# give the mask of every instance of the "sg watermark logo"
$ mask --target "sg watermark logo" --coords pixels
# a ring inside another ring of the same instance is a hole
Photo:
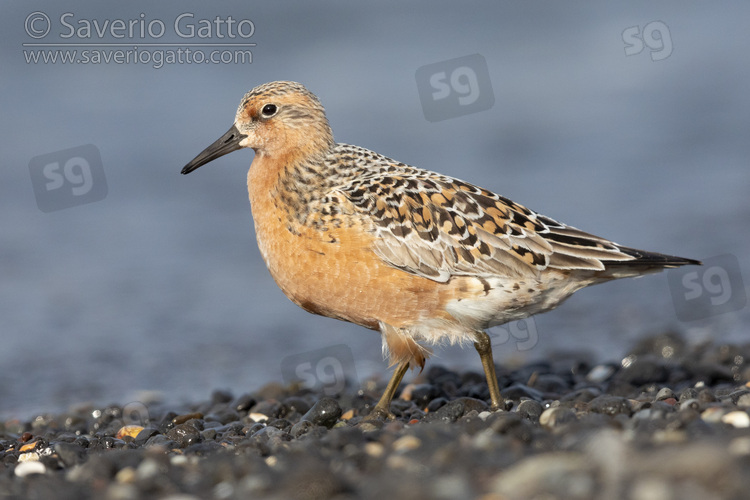
[[[135,425],[146,426],[150,421],[148,409],[147,409],[146,405],[138,401],[125,404],[122,409],[122,419],[124,425]]]
[[[494,95],[485,58],[479,54],[475,54],[423,66],[416,70],[416,82],[425,118],[432,123],[443,120],[490,109],[494,104]]]
[[[538,341],[538,334],[536,325],[532,316],[521,320],[514,321],[489,329],[488,333],[492,339],[492,345],[493,347],[505,344],[511,341],[515,342],[517,351],[526,351],[531,349],[537,345]]]
[[[99,151],[94,145],[84,145],[77,147],[38,156],[31,159],[29,166],[31,180],[38,207],[43,212],[47,213],[101,200],[107,196],[108,189]]]
[[[355,368],[353,355],[350,348],[344,344],[341,344],[286,357],[281,362],[282,377],[285,384],[301,382],[304,386],[317,392],[322,392],[327,396],[335,396],[341,393],[346,387],[348,381],[358,385],[358,380]]]
[[[745,307],[747,300],[745,288],[741,275],[740,265],[736,255],[726,254],[703,260],[703,266],[697,267],[693,266],[675,269],[668,271],[668,279],[677,317],[683,321],[691,321],[717,315],[740,310]]]
[[[626,56],[630,56],[640,54],[645,48],[649,49],[652,61],[659,61],[665,59],[671,55],[673,47],[670,31],[666,24],[661,21],[652,21],[644,26],[642,30],[637,26],[633,26],[625,29],[622,34],[622,39],[625,44],[625,52]]]

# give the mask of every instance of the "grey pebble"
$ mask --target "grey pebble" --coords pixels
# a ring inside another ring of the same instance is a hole
[[[573,422],[577,421],[577,417],[574,411],[569,408],[561,407],[552,407],[544,410],[540,416],[539,422],[543,427],[552,428],[561,426]]]
[[[548,393],[561,394],[568,391],[571,385],[562,377],[556,374],[540,374],[534,379],[533,388],[534,389],[543,393]]]
[[[487,404],[483,401],[467,397],[462,397],[449,402],[434,412],[427,413],[422,421],[429,422],[441,421],[444,422],[454,422],[472,410],[482,411],[488,408]]]
[[[660,389],[656,395],[655,400],[657,401],[661,401],[672,398],[676,398],[674,393],[670,388],[666,387],[665,387],[661,389]]]
[[[342,414],[342,410],[337,401],[331,398],[324,397],[312,406],[309,411],[302,416],[301,420],[306,420],[311,422],[316,425],[320,425],[325,427],[330,428],[338,421]]]
[[[543,394],[540,391],[522,384],[514,384],[501,390],[501,394],[503,398],[512,400],[529,399],[541,402],[544,398]]]
[[[151,427],[145,427],[139,432],[134,441],[137,446],[141,446],[145,444],[152,436],[159,434],[159,430],[155,428]]]
[[[632,407],[629,401],[622,397],[607,395],[602,395],[595,398],[588,403],[589,410],[593,412],[600,413],[612,416],[619,414],[623,414],[630,415],[632,412]]]
[[[61,442],[54,445],[54,450],[57,454],[65,467],[71,467],[85,461],[86,455],[86,449],[79,445],[72,443]]]
[[[166,437],[175,442],[181,447],[185,447],[199,442],[202,440],[200,432],[202,432],[194,426],[188,423],[184,423],[176,426],[167,432]]]
[[[231,406],[234,410],[238,412],[245,413],[249,411],[257,402],[253,396],[249,394],[244,394],[235,399]]]
[[[316,427],[316,424],[308,420],[301,420],[292,426],[289,432],[292,437],[296,439],[305,434],[309,432]]]
[[[525,400],[520,402],[516,410],[517,412],[522,418],[526,418],[537,423],[544,409],[542,405],[538,402],[533,400]]]

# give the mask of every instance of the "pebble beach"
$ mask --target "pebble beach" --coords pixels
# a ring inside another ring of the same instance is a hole
[[[667,333],[644,338],[615,362],[560,357],[497,371],[508,409],[490,413],[486,385],[481,372],[454,372],[435,364],[400,387],[391,409],[395,418],[385,422],[364,420],[383,386],[370,380],[331,398],[304,388],[273,383],[241,395],[216,389],[205,401],[179,405],[151,402],[98,407],[82,402],[66,412],[0,422],[0,498],[128,499],[238,499],[243,498],[428,499],[476,498],[485,499],[673,499],[746,498],[750,477],[750,345],[712,344],[688,345],[679,334]]]

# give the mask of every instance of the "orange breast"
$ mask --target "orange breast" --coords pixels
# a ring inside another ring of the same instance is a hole
[[[387,266],[371,249],[372,235],[363,230],[361,225],[320,231],[301,225],[293,228],[293,232],[287,228],[287,215],[270,196],[273,179],[258,170],[257,157],[248,175],[251,205],[259,248],[272,276],[280,288],[292,301],[312,313],[345,320],[373,329],[378,329],[378,322],[381,321],[397,328],[414,324],[421,318],[446,316],[443,306],[449,298],[451,287]]]

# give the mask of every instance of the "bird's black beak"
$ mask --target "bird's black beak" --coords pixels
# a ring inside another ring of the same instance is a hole
[[[239,132],[235,124],[228,131],[212,144],[205,149],[186,165],[180,173],[187,174],[200,167],[218,158],[241,148],[239,143],[247,136]]]

